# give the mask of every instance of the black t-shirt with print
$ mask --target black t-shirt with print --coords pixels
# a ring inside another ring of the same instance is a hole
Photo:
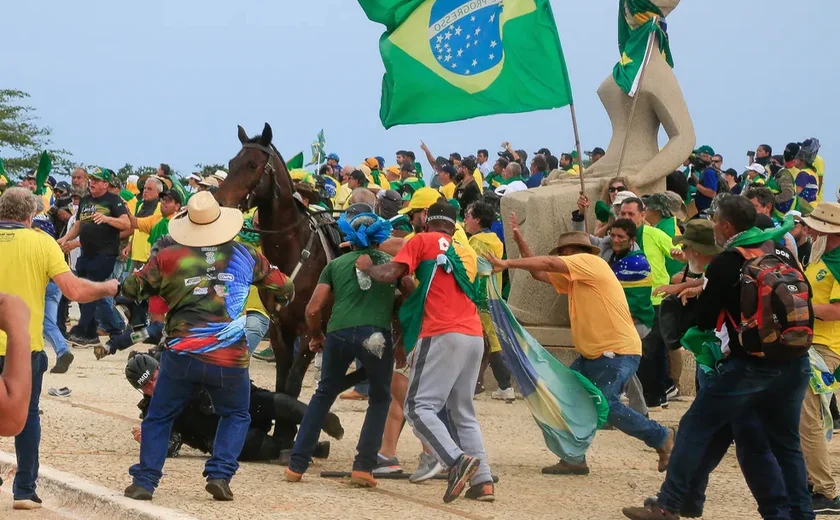
[[[101,255],[114,256],[119,255],[120,233],[118,229],[107,224],[96,224],[93,219],[94,213],[99,213],[104,216],[118,218],[128,213],[122,199],[118,195],[107,192],[97,199],[89,194],[80,201],[77,218],[81,225],[79,238],[81,246],[81,255],[88,257]]]

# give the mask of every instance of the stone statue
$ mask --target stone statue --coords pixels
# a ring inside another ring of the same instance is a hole
[[[585,171],[586,191],[591,201],[597,200],[604,183],[615,176],[624,175],[642,194],[664,191],[666,176],[678,168],[692,152],[696,139],[692,122],[679,85],[670,64],[670,52],[663,27],[665,18],[678,4],[680,0],[620,0],[619,38],[622,57],[614,72],[600,86],[598,94],[609,115],[613,129],[613,135],[605,156]],[[545,254],[555,246],[557,238],[562,232],[571,230],[570,218],[580,192],[579,176],[555,172],[550,176],[546,186],[512,194],[503,198],[502,207],[506,236],[510,237],[508,220],[512,210],[518,215],[522,232],[536,254]],[[537,339],[547,345],[571,345],[569,333],[561,328],[569,325],[566,296],[558,296],[549,285],[534,281],[525,271],[514,271],[509,304],[519,320],[528,326]],[[632,121],[628,120],[634,99],[617,83],[618,71],[630,64],[642,65],[643,57],[631,53],[634,40],[645,48],[649,34],[654,34],[653,50],[643,80],[635,93],[638,98]],[[516,258],[519,254],[516,244],[509,237],[506,242],[509,257]],[[660,124],[669,136],[668,142],[660,151],[658,141]],[[628,132],[627,145],[621,173],[618,165]],[[588,216],[590,232],[593,227],[594,215]]]

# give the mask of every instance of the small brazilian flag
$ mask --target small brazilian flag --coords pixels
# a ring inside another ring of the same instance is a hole
[[[572,102],[571,88],[557,29],[549,0],[358,0],[369,19],[387,27],[380,41],[380,50],[386,70],[383,82],[380,118],[386,128],[402,124],[449,122],[498,113],[516,113],[567,106]]]

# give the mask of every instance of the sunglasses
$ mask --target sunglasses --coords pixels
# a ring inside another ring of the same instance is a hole
[[[722,160],[713,160],[712,163],[716,163],[718,164],[722,163]]]
[[[609,193],[618,193],[626,191],[628,189],[624,186],[611,186],[607,189]]]

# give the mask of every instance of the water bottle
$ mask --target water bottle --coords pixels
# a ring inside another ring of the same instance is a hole
[[[370,289],[372,285],[372,280],[368,275],[356,268],[356,274],[360,289],[365,291]]]
[[[131,333],[130,336],[132,344],[142,343],[143,342],[150,337],[150,336],[146,328],[143,328]]]

